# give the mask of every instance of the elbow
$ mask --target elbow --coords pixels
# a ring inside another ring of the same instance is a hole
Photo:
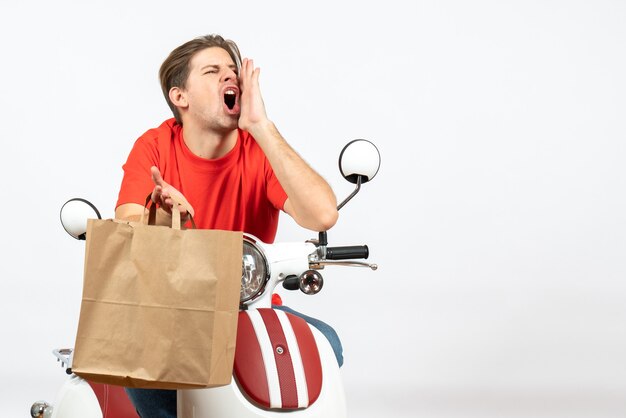
[[[317,231],[326,231],[332,228],[336,223],[338,219],[338,212],[335,206],[333,206],[321,212],[318,216],[318,226]]]
[[[294,206],[288,198],[285,204],[284,209],[296,222],[299,225],[307,229],[319,232],[326,231],[332,228],[336,223],[338,219],[338,211],[334,200],[327,203],[315,205],[306,205],[299,207]]]

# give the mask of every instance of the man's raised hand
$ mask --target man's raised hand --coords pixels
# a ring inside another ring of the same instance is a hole
[[[182,221],[187,220],[187,213],[194,217],[194,210],[182,193],[175,188],[164,181],[157,167],[153,166],[151,168],[151,176],[155,185],[151,197],[152,201],[171,215],[173,205],[178,203]]]

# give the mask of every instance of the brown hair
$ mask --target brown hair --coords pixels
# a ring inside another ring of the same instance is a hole
[[[211,34],[197,37],[183,44],[172,51],[162,64],[159,71],[159,78],[164,96],[178,123],[182,124],[179,112],[175,105],[171,101],[169,97],[169,92],[172,87],[177,87],[184,88],[190,71],[189,64],[194,55],[198,52],[207,48],[214,47],[219,47],[227,51],[239,70],[241,63],[241,56],[238,47],[232,40],[228,40],[217,34]]]

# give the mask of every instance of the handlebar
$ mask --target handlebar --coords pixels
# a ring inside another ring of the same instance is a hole
[[[361,259],[367,259],[369,255],[369,250],[367,245],[360,246],[353,246],[331,247],[326,247],[326,259],[331,260],[338,260]]]

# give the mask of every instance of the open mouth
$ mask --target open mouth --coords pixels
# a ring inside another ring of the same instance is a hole
[[[231,90],[227,90],[224,94],[224,102],[230,111],[231,110],[233,109],[236,103],[236,94],[235,92]]]

